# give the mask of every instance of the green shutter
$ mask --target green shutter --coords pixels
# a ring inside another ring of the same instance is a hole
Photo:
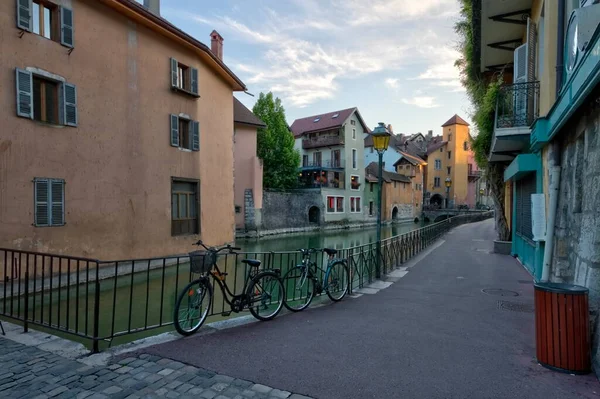
[[[49,184],[50,184],[48,179],[34,179],[34,207],[35,205],[34,224],[37,226],[48,226],[50,222],[49,207],[49,194],[50,196]]]
[[[74,47],[74,33],[73,14],[72,10],[64,7],[60,7],[61,23],[61,44],[68,47]]]
[[[33,119],[33,81],[31,72],[17,68],[16,71],[16,87],[17,95],[16,99],[17,115],[23,117]]]
[[[171,146],[175,147],[179,147],[179,119],[177,115],[171,114],[170,117],[170,138]]]
[[[64,180],[54,180],[54,179],[50,181],[51,185],[51,195],[50,199],[51,201],[50,224],[53,226],[59,226],[64,225]]]
[[[32,0],[16,0],[17,18],[17,27],[24,30],[28,31],[32,31],[32,20],[31,16],[32,10]]]
[[[191,74],[190,72],[191,80],[191,91],[192,93],[197,95],[198,93],[198,70],[195,68],[191,68]]]
[[[64,124],[70,126],[77,126],[78,122],[77,103],[77,95],[76,86],[68,83],[64,83],[62,93],[63,91],[63,98],[62,98],[64,114]]]
[[[171,71],[171,87],[173,88],[177,88],[178,86],[178,63],[176,59],[172,58],[170,59]]]
[[[200,139],[199,122],[197,121],[193,121],[191,122],[192,126],[192,150],[195,151],[199,151],[200,147]]]

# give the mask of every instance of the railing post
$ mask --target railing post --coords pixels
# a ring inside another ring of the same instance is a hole
[[[28,309],[29,303],[29,272],[28,267],[27,267],[25,273],[25,288],[24,309],[24,332],[27,333],[28,331],[28,317],[29,313]],[[29,257],[30,256],[27,256],[27,261]],[[27,262],[27,266],[28,266],[28,260]]]
[[[94,324],[93,333],[93,344],[92,353],[99,353],[99,326],[100,304],[100,288],[99,269],[99,265],[96,261],[96,272],[94,300],[94,311],[93,320]]]

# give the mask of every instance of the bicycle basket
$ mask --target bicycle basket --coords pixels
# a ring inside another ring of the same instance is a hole
[[[189,253],[190,261],[190,269],[192,273],[202,274],[210,271],[216,262],[217,258],[216,253],[209,251],[200,251],[194,251]]]

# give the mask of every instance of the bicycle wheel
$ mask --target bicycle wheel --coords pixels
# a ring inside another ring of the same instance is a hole
[[[174,312],[174,324],[177,331],[182,335],[188,336],[196,332],[204,322],[208,314],[212,302],[213,292],[212,288],[208,280],[204,279],[198,279],[190,283],[182,290],[177,299]]]
[[[283,306],[285,294],[284,286],[279,275],[274,272],[265,271],[254,276],[250,282],[247,292],[249,303],[248,307],[253,316],[258,319],[264,321],[274,318],[280,311]]]
[[[309,277],[308,270],[306,267],[294,267],[287,272],[283,279],[285,291],[285,297],[284,304],[287,309],[295,312],[303,310],[310,304],[315,294],[315,284],[313,279]]]
[[[349,271],[347,266],[344,262],[338,261],[330,266],[327,274],[326,289],[327,294],[332,301],[340,301],[347,294],[349,287]]]

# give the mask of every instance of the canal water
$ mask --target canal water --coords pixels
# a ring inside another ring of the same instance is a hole
[[[159,325],[172,322],[175,303],[177,295],[190,280],[189,265],[184,265],[161,268],[104,280],[100,284],[100,313],[99,336],[109,336],[116,332],[133,331],[144,326]],[[368,244],[376,241],[376,229],[374,227],[349,230],[326,231],[276,236],[257,239],[238,239],[235,243],[245,253],[258,253],[294,251],[300,248],[321,248],[326,247],[340,249]],[[55,290],[52,294],[36,295],[35,300],[29,300],[30,312],[35,309],[37,320],[42,314],[45,322],[51,314],[54,325],[60,316],[63,321],[59,324],[64,327],[68,316],[68,329],[84,332],[86,324],[90,335],[93,327],[94,283],[85,290],[82,286]],[[236,263],[232,257],[219,262],[220,270],[228,272],[227,281],[231,289],[238,294],[244,289],[244,278],[247,268],[239,262],[244,256],[240,255]],[[132,341],[136,339],[174,330],[172,325],[117,337],[110,342],[101,342],[100,349]],[[387,225],[382,228],[382,239],[409,232],[424,226],[412,223]],[[220,315],[221,307],[228,308],[219,289],[215,288],[213,310],[218,315],[208,317],[207,323],[221,320],[228,317]],[[64,336],[84,343],[87,347],[91,347],[90,340],[50,331],[50,333]],[[288,258],[288,263],[296,262],[296,255]],[[18,305],[16,299],[12,305]],[[250,314],[245,312],[240,315]]]

